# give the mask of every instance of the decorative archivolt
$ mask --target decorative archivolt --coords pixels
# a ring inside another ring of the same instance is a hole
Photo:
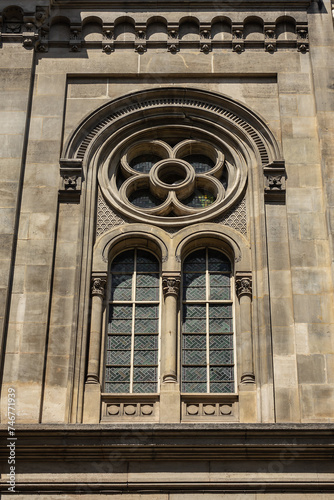
[[[281,202],[285,188],[284,167],[278,145],[263,120],[244,106],[227,97],[201,90],[178,88],[160,88],[135,93],[108,103],[87,117],[68,140],[61,163],[61,171],[73,173],[81,163],[85,178],[89,173],[98,178],[99,186],[106,204],[130,220],[155,224],[165,227],[179,227],[186,224],[222,218],[243,196],[250,166],[262,165],[265,176],[271,180],[266,183],[266,197],[279,194]],[[72,179],[69,189],[81,184]]]

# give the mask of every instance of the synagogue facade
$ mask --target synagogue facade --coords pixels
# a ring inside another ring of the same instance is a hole
[[[334,500],[334,319],[333,296],[334,224],[334,34],[331,0],[0,0],[0,195],[0,250],[1,442],[1,493],[3,498],[58,500]],[[10,469],[11,452],[15,453],[14,469]]]

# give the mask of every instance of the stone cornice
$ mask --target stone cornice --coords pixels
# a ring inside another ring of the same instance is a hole
[[[18,461],[38,461],[73,460],[87,461],[94,460],[107,460],[111,453],[116,453],[124,460],[211,460],[279,460],[284,452],[293,452],[294,461],[311,460],[332,460],[334,452],[334,424],[198,424],[194,425],[186,424],[165,425],[161,424],[137,424],[65,425],[39,425],[16,425],[16,455]],[[9,452],[5,446],[0,452],[0,460],[7,462]],[[1,426],[0,435],[5,443],[8,436],[7,426]]]
[[[51,5],[56,6],[60,6],[64,8],[98,8],[102,7],[109,8],[125,8],[132,7],[142,10],[146,8],[163,8],[168,9],[177,7],[179,9],[200,8],[220,7],[219,9],[226,7],[230,9],[239,9],[255,8],[265,10],[269,8],[271,9],[275,7],[290,10],[293,8],[308,8],[311,4],[313,0],[240,0],[236,1],[226,0],[183,0],[181,8],[180,0],[91,0],[51,0]],[[232,6],[235,2],[235,7]]]

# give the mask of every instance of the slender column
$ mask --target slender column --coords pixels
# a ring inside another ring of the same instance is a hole
[[[87,383],[92,384],[99,384],[99,373],[101,349],[102,325],[103,305],[105,292],[106,276],[94,276],[92,279],[92,304],[91,321],[90,336],[89,355],[88,368]]]
[[[181,279],[179,274],[173,273],[165,273],[163,277],[164,311],[164,327],[162,333],[162,382],[177,382],[177,325],[178,299]]]
[[[255,383],[253,355],[252,324],[252,313],[251,309],[252,301],[252,279],[250,275],[244,275],[246,274],[237,276],[236,283],[236,290],[240,306],[240,320],[242,352],[242,367],[241,384],[248,384]]]

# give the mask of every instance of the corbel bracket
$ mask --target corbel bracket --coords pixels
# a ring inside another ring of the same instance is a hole
[[[80,197],[82,184],[82,160],[74,159],[60,159],[60,181],[59,196],[62,201],[78,201]]]
[[[264,196],[266,202],[285,202],[286,188],[286,176],[285,163],[282,159],[277,161],[274,161],[270,164],[266,165],[263,170],[265,178],[264,181],[265,184],[264,189]]]

